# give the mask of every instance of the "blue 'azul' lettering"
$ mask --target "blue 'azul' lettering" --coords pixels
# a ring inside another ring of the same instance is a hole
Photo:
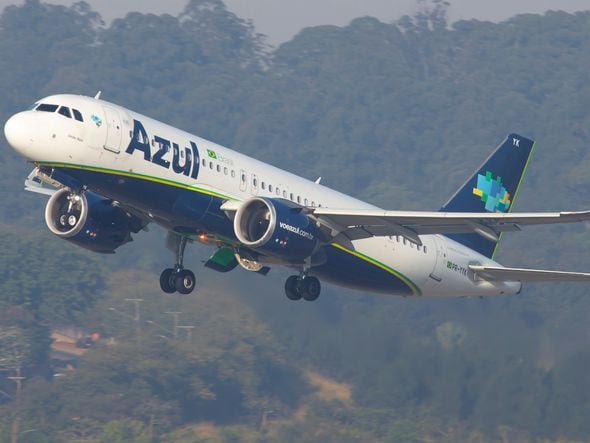
[[[200,158],[196,142],[190,141],[191,148],[183,148],[182,156],[179,144],[170,141],[159,136],[154,136],[154,141],[156,145],[156,152],[152,155],[148,134],[143,125],[140,121],[134,119],[134,125],[132,137],[128,146],[125,152],[129,154],[133,154],[135,150],[142,151],[144,160],[158,165],[167,169],[172,165],[172,169],[175,173],[184,175],[196,179],[198,175],[200,164]],[[165,157],[171,150],[172,146],[172,162]]]
[[[185,176],[189,176],[191,170],[192,162],[192,152],[188,148],[184,148],[184,156],[185,160],[184,165],[180,165],[180,160],[181,154],[179,146],[177,143],[173,143],[173,164],[172,162],[173,171],[180,174],[181,173],[185,175]]]
[[[195,179],[197,178],[200,166],[200,160],[199,153],[196,144],[196,143],[192,142],[192,141],[190,142],[193,154],[194,162],[194,166],[192,171],[191,178]]]
[[[155,136],[154,139],[158,148],[158,149],[152,158],[152,163],[156,164],[168,169],[170,165],[170,161],[163,158],[163,156],[169,152],[170,148],[170,141],[162,138],[158,136]]]
[[[136,150],[141,150],[144,154],[144,159],[147,161],[151,161],[151,152],[150,148],[149,139],[145,130],[142,124],[138,120],[134,120],[134,124],[133,133],[130,143],[125,152],[131,154]]]

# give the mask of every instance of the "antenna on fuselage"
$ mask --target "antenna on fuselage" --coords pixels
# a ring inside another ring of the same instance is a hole
[[[94,98],[96,99],[100,99],[100,98],[102,91],[99,90],[96,94]]]

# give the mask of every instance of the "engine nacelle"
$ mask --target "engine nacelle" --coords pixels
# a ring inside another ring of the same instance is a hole
[[[120,208],[113,205],[111,200],[106,199],[90,192],[85,192],[78,195],[72,193],[66,189],[61,189],[53,194],[46,205],[45,216],[46,224],[52,233],[77,245],[95,252],[106,253],[112,253],[120,246],[128,242],[132,241],[131,232],[137,232],[137,227],[132,227],[136,220]]]
[[[235,214],[234,223],[234,232],[239,241],[247,247],[265,254],[295,262],[302,261],[311,256],[320,242],[318,236],[319,230],[308,216],[301,212],[301,208],[283,200],[260,197],[255,197],[242,203]]]

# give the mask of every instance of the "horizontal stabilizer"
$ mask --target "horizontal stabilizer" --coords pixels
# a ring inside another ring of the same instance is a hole
[[[477,276],[486,280],[495,281],[541,282],[590,282],[590,273],[570,272],[531,269],[494,267],[473,265],[468,266]]]

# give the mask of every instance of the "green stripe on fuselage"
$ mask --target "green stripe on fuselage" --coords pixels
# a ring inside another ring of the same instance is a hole
[[[209,190],[194,186],[161,178],[133,172],[92,166],[66,163],[50,162],[36,162],[38,165],[57,168],[84,170],[94,172],[123,176],[150,181],[193,191],[227,200],[235,200],[235,198]],[[330,244],[340,250],[350,254],[371,264],[387,272],[402,281],[411,291],[414,295],[421,296],[422,292],[415,283],[401,273],[378,261],[359,252],[348,249],[336,243]]]
[[[123,176],[145,180],[194,191],[220,198],[228,200],[234,200],[236,199],[226,195],[198,187],[157,177],[137,173],[130,171],[125,171],[92,166],[65,163],[43,162],[35,162],[39,165],[57,168],[76,169],[109,174]]]
[[[403,274],[380,262],[359,252],[348,249],[339,244],[335,243],[331,243],[331,246],[350,254],[367,262],[389,273],[394,276],[400,280],[409,287],[413,294],[417,296],[422,295],[422,292],[416,284]]]

